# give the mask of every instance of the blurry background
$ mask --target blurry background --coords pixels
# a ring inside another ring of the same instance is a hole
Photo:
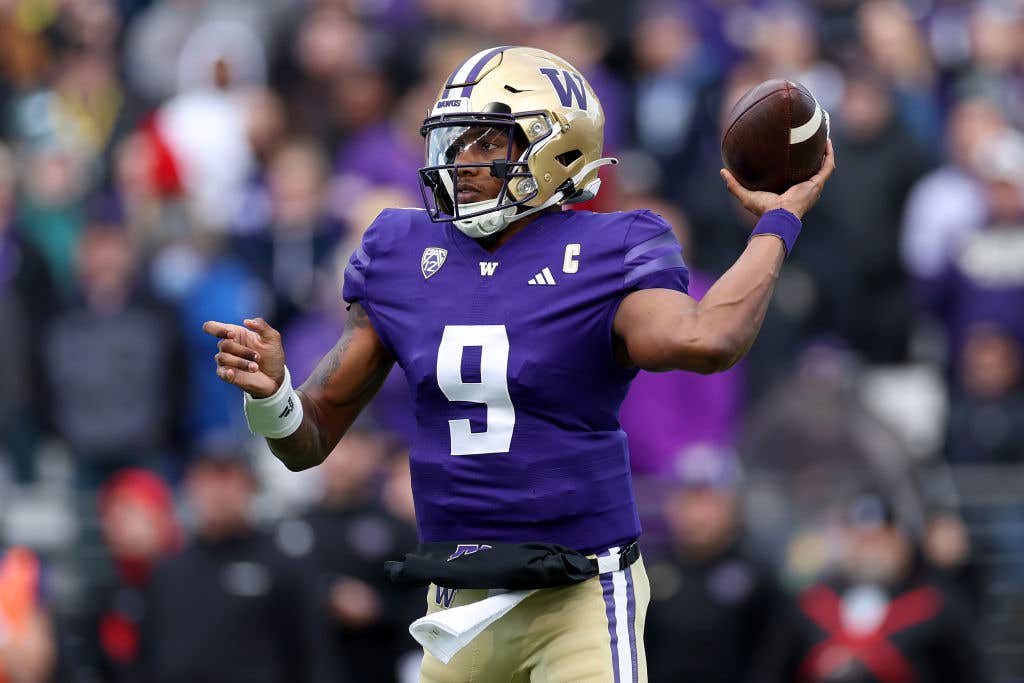
[[[650,206],[676,225],[699,297],[742,251],[753,224],[719,182],[719,123],[744,90],[772,76],[799,80],[830,110],[838,167],[786,265],[761,335],[747,359],[722,376],[640,375],[623,409],[645,526],[645,552],[654,590],[647,636],[652,680],[906,681],[909,666],[920,681],[1024,680],[1024,1],[873,0],[614,2],[602,0],[0,0],[0,681],[204,681],[408,680],[418,655],[404,628],[423,610],[423,594],[403,595],[383,584],[380,563],[415,544],[404,446],[413,426],[403,379],[395,372],[363,422],[321,469],[290,474],[245,429],[238,390],[218,381],[202,321],[263,315],[282,332],[296,386],[341,333],[340,268],[380,208],[418,205],[419,125],[441,81],[468,55],[492,44],[525,44],[556,51],[586,74],[606,108],[606,150],[623,161],[605,177],[597,211]]]

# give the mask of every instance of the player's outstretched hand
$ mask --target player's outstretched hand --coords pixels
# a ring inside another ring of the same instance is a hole
[[[284,353],[280,334],[261,318],[243,320],[244,326],[213,321],[204,322],[203,329],[206,333],[219,338],[218,352],[215,356],[217,376],[225,382],[242,388],[254,398],[262,398],[272,395],[284,380]]]
[[[831,140],[827,140],[826,155],[820,170],[808,180],[790,187],[781,195],[765,191],[754,191],[743,187],[727,169],[721,169],[720,174],[730,191],[748,211],[759,217],[767,211],[780,208],[788,210],[801,219],[818,199],[825,183],[835,169],[835,157]]]

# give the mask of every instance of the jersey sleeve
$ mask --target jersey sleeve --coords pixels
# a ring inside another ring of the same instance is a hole
[[[362,241],[352,254],[344,271],[342,293],[343,299],[348,303],[364,302],[367,297],[367,284],[366,280],[371,260],[367,250],[367,238],[373,226],[367,230]]]
[[[386,253],[397,229],[397,224],[401,222],[401,212],[391,209],[386,209],[379,214],[365,231],[361,242],[351,256],[348,264],[344,271],[342,293],[343,299],[350,304],[359,302],[365,305],[374,303],[368,291],[368,283],[371,266],[374,260],[383,257]]]
[[[682,256],[682,249],[669,224],[660,215],[648,210],[638,211],[627,231],[625,241],[625,254],[623,259],[624,285],[628,291],[656,288],[673,289],[687,294],[689,285],[689,273]]]
[[[403,216],[400,210],[387,209],[377,216],[364,233],[361,243],[351,255],[343,274],[342,297],[347,304],[359,303],[367,314],[375,331],[388,350],[394,353],[394,347],[391,341],[388,312],[388,293],[393,289],[387,286],[388,276],[380,274],[382,270],[386,271],[389,252],[402,229]]]

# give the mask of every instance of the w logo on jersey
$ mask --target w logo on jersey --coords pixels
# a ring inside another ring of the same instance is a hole
[[[425,279],[428,279],[439,271],[445,262],[448,253],[446,249],[435,247],[428,247],[424,249],[421,259],[421,271]]]
[[[439,586],[435,586],[436,589],[435,594],[435,602],[438,606],[443,604],[445,608],[449,608],[456,594],[458,589]]]
[[[563,107],[572,107],[574,102],[576,107],[583,110],[587,110],[587,103],[586,88],[581,75],[565,70],[559,70],[552,68],[541,68],[540,72],[548,77]]]

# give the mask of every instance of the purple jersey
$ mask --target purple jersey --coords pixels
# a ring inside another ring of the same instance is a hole
[[[688,275],[679,244],[664,219],[651,212],[599,213],[568,211],[541,216],[491,254],[450,223],[433,224],[423,210],[384,210],[369,228],[345,271],[344,299],[364,306],[376,332],[404,370],[415,405],[417,430],[411,453],[412,483],[421,542],[479,540],[558,543],[587,553],[626,543],[641,533],[630,477],[626,439],[617,412],[636,371],[622,367],[613,359],[612,324],[619,303],[630,292],[651,287],[687,291]]]

